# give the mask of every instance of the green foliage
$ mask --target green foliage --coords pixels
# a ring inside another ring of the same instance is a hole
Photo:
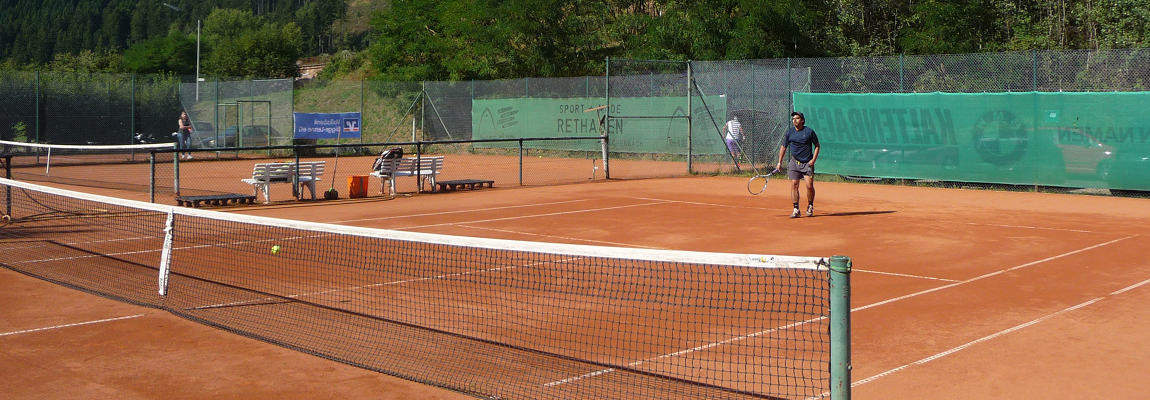
[[[189,37],[178,31],[173,31],[166,37],[153,39],[138,43],[125,51],[123,55],[123,63],[126,71],[141,73],[156,73],[171,72],[182,75],[190,75],[195,73],[196,63],[196,46],[195,37]]]
[[[318,79],[330,79],[339,78],[348,79],[365,67],[367,61],[364,54],[360,53],[355,53],[345,50],[329,57],[327,63],[317,76]],[[362,79],[363,75],[356,78]]]
[[[298,75],[298,68],[294,62],[300,57],[301,39],[300,29],[292,21],[282,26],[275,23],[265,23],[250,12],[246,11],[220,9],[212,13],[205,22],[205,29],[210,33],[204,36],[211,45],[212,50],[206,60],[206,73],[221,76],[256,77],[293,77]]]
[[[197,20],[204,20],[217,9],[236,9],[245,10],[260,18],[263,22],[284,26],[294,22],[300,29],[299,54],[310,55],[333,51],[332,24],[346,15],[346,0],[312,0],[298,1],[276,0],[71,0],[11,0],[0,2],[0,60],[12,58],[18,66],[29,63],[47,64],[59,53],[78,54],[86,50],[97,53],[122,51],[140,43],[165,37],[174,28],[190,36],[195,34]],[[177,10],[164,6],[165,2],[174,6]]]
[[[27,125],[23,122],[17,122],[11,126],[13,141],[20,142],[28,142],[27,131]]]
[[[76,55],[68,53],[58,53],[48,65],[49,69],[62,72],[90,73],[99,72],[116,72],[120,71],[121,65],[121,56],[115,52],[109,51],[98,53],[87,50],[85,50]]]

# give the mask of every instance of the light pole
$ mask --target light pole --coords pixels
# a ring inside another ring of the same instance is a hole
[[[199,85],[203,80],[200,76],[200,55],[201,21],[197,18],[197,34],[196,63],[196,74],[195,78],[196,96],[196,101],[199,102]],[[182,12],[182,9],[167,3],[163,3],[164,6],[178,12]]]

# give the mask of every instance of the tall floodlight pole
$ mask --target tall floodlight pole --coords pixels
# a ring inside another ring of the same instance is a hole
[[[197,42],[196,65],[196,101],[199,102],[199,86],[202,79],[200,76],[200,51],[201,29],[201,21],[197,18]]]
[[[202,80],[200,77],[200,54],[201,32],[201,20],[197,19],[197,34],[196,63],[195,89],[196,101],[199,102],[199,85]],[[182,12],[183,10],[178,7],[164,2],[162,5],[177,12]]]

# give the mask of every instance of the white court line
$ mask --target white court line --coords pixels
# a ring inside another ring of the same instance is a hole
[[[852,388],[864,384],[874,381],[878,379],[908,368],[915,365],[922,365],[927,363],[968,348],[976,344],[988,341],[1006,334],[1020,330],[1062,314],[1070,312],[1093,304],[1110,297],[1118,295],[1150,283],[1149,279],[1110,293],[1109,295],[1094,299],[1085,302],[1010,328],[984,337],[945,351],[922,359],[852,383]],[[829,395],[829,392],[822,395],[824,396]]]
[[[755,207],[739,206],[722,204],[708,203],[696,202],[680,200],[663,199],[640,197],[627,197],[629,198],[642,200],[655,201],[670,203],[676,203],[717,207],[728,208],[741,208],[759,210],[770,210],[770,208]]]
[[[1076,250],[1039,260],[998,271],[986,274],[973,278],[947,285],[925,290],[860,307],[850,310],[855,312],[874,307],[929,293],[946,289],[973,282],[1037,264],[1072,255],[1101,247],[1138,236],[1139,235],[1131,235],[1126,237]]]
[[[522,235],[548,238],[553,239],[560,239],[574,241],[578,241],[602,244],[623,247],[642,248],[660,250],[666,250],[666,248],[613,242],[588,239],[564,237],[559,236],[522,232],[484,227],[464,225],[458,225],[461,227],[483,230]]]
[[[147,314],[136,314],[138,315],[127,316],[107,319],[84,322],[48,327],[11,332],[4,333],[0,333],[0,336],[6,336],[41,331],[57,329],[91,324],[121,320],[130,319],[144,316]]]
[[[533,204],[485,208],[469,210],[464,210],[405,215],[373,218],[358,219],[350,220],[334,221],[328,223],[338,223],[357,222],[383,220],[393,219],[410,218],[433,216],[466,213],[510,209],[551,205],[588,201],[592,201],[592,199],[581,199],[577,200],[573,200]]]
[[[913,275],[887,272],[868,270],[856,269],[852,269],[851,272],[861,272],[877,274],[904,277],[921,279],[932,280],[944,281],[949,282],[960,282],[956,280],[941,278]]]
[[[315,235],[305,236],[298,236],[283,238],[275,238],[247,241],[221,242],[174,248],[173,250],[182,250],[197,249],[215,247],[223,247],[257,243],[264,243],[282,241],[289,241],[327,236],[331,234],[320,233]],[[31,264],[45,262],[65,261],[107,257],[126,255],[141,254],[157,252],[161,252],[162,248],[136,251],[90,255],[31,260],[19,261],[13,264]],[[71,244],[81,244],[79,242]]]
[[[1041,230],[1062,231],[1067,232],[1090,233],[1099,233],[1095,231],[1079,230],[1072,229],[1052,228],[1029,226],[1008,225],[996,224],[967,223],[966,223],[967,225],[984,226],[1003,227],[1010,228],[1033,229]]]
[[[402,229],[411,229],[469,224],[521,219],[573,214],[593,212],[654,205],[663,203],[645,203],[611,207],[595,208],[590,209],[539,214],[525,215],[510,217],[470,221],[445,223],[393,228],[397,230]]]
[[[819,317],[804,321],[792,323],[781,327],[769,329],[754,333],[731,338],[720,341],[651,358],[636,361],[626,364],[626,367],[636,367],[643,364],[667,358],[675,357],[732,343],[799,326],[826,319],[826,317]],[[583,379],[592,377],[616,371],[614,368],[609,368],[557,381],[550,382],[543,385],[545,387],[550,387],[573,382]]]
[[[93,244],[127,241],[155,239],[159,239],[159,237],[153,236],[141,236],[143,237],[138,237],[114,239],[88,241],[58,242],[54,242],[66,245]],[[7,250],[22,250],[47,247],[44,243],[46,242],[43,240],[29,240],[31,241],[11,242],[8,243],[31,243],[36,245],[15,247],[11,246],[3,246],[6,243],[0,243],[0,246],[2,246]]]
[[[383,286],[395,285],[441,279],[460,276],[491,272],[499,272],[518,268],[529,267],[545,264],[551,262],[537,262],[523,265],[515,265],[479,270],[475,270],[449,274],[444,274],[436,276],[416,278],[404,280],[379,283],[368,285],[344,288],[328,289],[328,290],[284,296],[283,297],[292,299],[304,297],[320,295],[344,291],[353,291]],[[234,306],[261,303],[266,301],[279,299],[277,297],[267,297],[262,299],[250,300],[186,308],[184,310],[194,310]],[[561,263],[581,259],[582,257],[570,258],[554,261]]]
[[[1054,256],[991,273],[963,281],[923,291],[852,309],[852,313],[862,310],[945,289],[954,287],[1030,266],[1075,254],[1111,244],[1134,237],[1139,235],[1132,235],[1126,237]],[[638,365],[674,355],[681,355],[716,346],[759,336],[765,333],[822,320],[826,317],[820,317],[777,328],[738,337],[686,350],[637,361],[626,365],[631,366]],[[579,376],[553,382],[543,385],[548,387],[572,382],[582,379],[611,372],[615,369],[604,369]]]

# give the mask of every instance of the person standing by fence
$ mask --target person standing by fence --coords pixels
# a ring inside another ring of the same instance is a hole
[[[732,157],[737,160],[739,156],[739,146],[737,142],[743,137],[743,128],[736,115],[729,121],[728,121],[724,127],[726,145]]]
[[[177,143],[176,144],[177,149],[186,149],[190,148],[191,142],[192,125],[186,111],[181,113],[178,123],[179,123],[179,128],[176,134]],[[179,156],[183,159],[193,159],[192,155],[186,152]]]

